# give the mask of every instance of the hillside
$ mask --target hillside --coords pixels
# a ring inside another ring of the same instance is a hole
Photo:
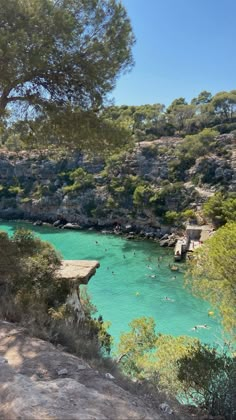
[[[85,227],[110,228],[118,223],[123,227],[129,225],[130,229],[142,234],[148,233],[158,237],[167,230],[169,226],[177,226],[188,217],[186,210],[201,214],[201,205],[218,190],[226,194],[236,192],[236,142],[234,134],[216,135],[207,129],[200,134],[193,136],[189,139],[177,137],[163,137],[157,140],[142,142],[126,151],[113,155],[105,161],[97,157],[92,158],[78,152],[70,153],[36,152],[10,152],[2,149],[0,156],[0,218],[15,219],[20,218],[53,222],[59,219],[63,222],[73,222]]]

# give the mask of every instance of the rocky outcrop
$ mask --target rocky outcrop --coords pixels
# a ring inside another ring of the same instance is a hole
[[[4,151],[0,152],[0,217],[8,219],[22,218],[37,221],[43,221],[56,222],[61,227],[72,229],[95,226],[100,229],[112,228],[117,224],[121,225],[122,229],[127,225],[132,225],[132,232],[147,236],[154,228],[153,237],[160,237],[167,232],[171,233],[170,227],[164,226],[160,216],[168,210],[180,212],[188,207],[197,210],[207,198],[209,191],[213,193],[219,186],[228,191],[236,191],[236,161],[235,140],[232,134],[218,136],[216,140],[216,150],[222,150],[217,154],[213,153],[200,157],[190,169],[183,171],[181,186],[162,197],[156,207],[149,202],[149,198],[143,200],[143,205],[137,206],[134,202],[133,197],[134,187],[128,183],[135,182],[134,178],[138,177],[139,185],[148,184],[154,193],[167,188],[171,181],[173,165],[176,161],[178,148],[183,139],[175,137],[167,137],[149,142],[143,141],[132,150],[124,153],[122,157],[110,162],[109,170],[104,171],[105,162],[97,157],[89,158],[79,153],[53,156],[52,152],[20,152],[16,153]],[[75,181],[74,187],[68,174],[78,168],[82,168],[92,178],[92,182],[86,183]],[[125,184],[127,177],[130,181]]]
[[[47,342],[27,336],[24,330],[10,323],[0,322],[0,419],[5,420],[14,420],[18,419],[33,420],[61,419],[74,420],[121,420],[128,419],[145,420],[164,419],[169,418],[178,420],[190,418],[181,408],[178,404],[167,403],[161,393],[154,402],[130,391],[126,391],[111,374],[100,373],[91,368],[84,360],[62,351]]]
[[[80,285],[87,285],[90,279],[96,272],[96,270],[100,265],[98,261],[78,260],[63,260],[59,269],[56,274],[57,277],[69,282],[69,286],[70,292],[67,298],[66,303],[72,309],[71,314],[71,325],[75,321],[79,323],[81,320],[85,319],[85,314],[80,299]]]

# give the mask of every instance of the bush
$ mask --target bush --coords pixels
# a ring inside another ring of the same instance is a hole
[[[174,211],[167,211],[164,216],[164,221],[168,224],[173,225],[171,224],[175,224],[180,220],[180,216],[178,212]]]
[[[77,191],[81,190],[82,191],[88,188],[94,187],[94,180],[93,175],[88,173],[81,168],[77,168],[77,169],[73,171],[66,174],[70,181],[73,181],[73,184],[63,187],[63,191],[64,193],[68,193]],[[64,176],[65,178],[65,173]]]
[[[37,336],[58,343],[65,345],[68,350],[84,356],[93,358],[100,357],[100,350],[104,349],[109,352],[111,344],[111,336],[105,331],[108,325],[104,323],[101,317],[97,320],[90,318],[96,309],[91,303],[88,295],[83,290],[82,299],[85,307],[86,319],[80,323],[79,327],[73,324],[73,328],[68,328],[68,323],[71,317],[71,310],[66,304],[66,299],[69,293],[69,281],[58,278],[55,274],[60,265],[60,258],[51,245],[35,238],[30,231],[18,230],[10,240],[5,232],[0,232],[0,314],[1,318],[27,326],[28,330]],[[80,348],[83,342],[84,347]]]
[[[225,196],[221,193],[217,193],[209,199],[203,206],[203,211],[204,215],[210,219],[217,227],[221,226],[230,221],[236,222],[236,194],[230,193]]]
[[[224,352],[217,352],[217,350],[201,343],[198,339],[183,336],[175,337],[155,333],[155,324],[153,319],[143,317],[132,321],[129,325],[131,329],[130,331],[121,335],[118,350],[118,359],[124,371],[133,377],[142,380],[148,380],[158,391],[161,389],[176,397],[190,404],[194,403],[198,406],[207,410],[208,413],[214,415],[224,415],[228,419],[232,419],[236,413],[236,404],[234,392],[236,384],[236,367],[235,358],[229,354],[229,348],[225,348]]]

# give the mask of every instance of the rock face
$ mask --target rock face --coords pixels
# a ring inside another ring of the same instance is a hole
[[[63,260],[61,265],[57,273],[57,277],[61,278],[68,281],[70,286],[70,293],[67,298],[66,302],[72,309],[73,316],[71,320],[73,324],[74,321],[79,322],[86,317],[80,300],[80,284],[88,284],[90,279],[96,272],[96,270],[100,265],[98,261],[78,260]]]
[[[113,420],[136,419],[149,420],[170,418],[167,411],[162,409],[165,400],[160,396],[160,408],[155,409],[149,404],[136,395],[126,391],[120,387],[115,379],[106,379],[113,377],[93,370],[84,360],[59,350],[49,343],[25,335],[24,330],[9,323],[0,322],[0,419],[5,420],[23,419],[28,420],[64,419],[83,420]],[[182,413],[178,414],[179,406],[170,417],[174,419],[185,419],[190,418]]]
[[[177,159],[177,150],[182,141],[181,138],[167,137],[149,142],[142,142],[132,150],[125,153],[122,157],[110,162],[109,170],[104,171],[105,162],[98,158],[89,158],[79,153],[55,157],[48,152],[43,153],[35,152],[12,152],[0,151],[0,218],[15,219],[24,218],[39,222],[43,221],[56,222],[57,226],[72,229],[95,226],[101,229],[109,228],[117,224],[122,226],[131,225],[131,231],[155,237],[161,237],[166,231],[170,233],[161,220],[162,215],[168,210],[179,212],[187,208],[198,209],[207,198],[207,194],[213,193],[219,186],[228,191],[236,191],[236,161],[235,140],[233,134],[221,135],[216,138],[216,143],[224,148],[224,153],[218,155],[213,153],[198,158],[191,168],[183,171],[181,182],[174,182],[180,185],[170,191],[170,182],[173,175],[172,171]],[[166,194],[158,198],[154,205],[149,196],[143,196],[140,205],[135,205],[133,193],[136,187],[135,181],[139,185],[148,184],[153,191],[153,195],[166,188]],[[80,168],[85,172],[85,179],[70,178],[71,172]],[[199,194],[199,185],[203,193]]]

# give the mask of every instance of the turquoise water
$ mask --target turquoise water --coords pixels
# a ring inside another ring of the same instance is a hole
[[[88,286],[88,290],[93,302],[104,319],[111,322],[110,332],[117,342],[121,332],[128,330],[128,324],[132,319],[143,316],[149,316],[154,317],[158,332],[175,335],[189,335],[198,338],[207,343],[222,343],[222,330],[218,320],[208,316],[209,304],[192,296],[188,291],[183,288],[183,273],[170,271],[168,264],[173,264],[173,250],[159,247],[158,244],[148,241],[130,241],[118,236],[89,232],[62,230],[49,227],[35,227],[30,224],[13,222],[0,222],[0,229],[12,234],[17,227],[24,227],[30,229],[42,239],[50,242],[60,252],[64,259],[97,259],[100,263],[100,267],[90,281]],[[208,324],[209,329],[191,330],[196,325],[203,325]],[[179,266],[184,270],[184,265]],[[165,297],[172,299],[167,301]]]

